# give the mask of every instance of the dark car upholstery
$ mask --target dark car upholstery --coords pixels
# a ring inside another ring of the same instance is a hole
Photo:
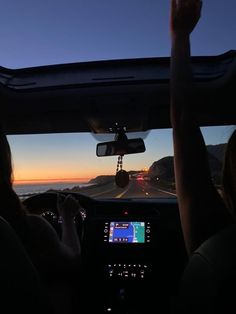
[[[37,314],[38,313],[44,313],[46,314],[53,313],[48,299],[44,292],[43,287],[36,270],[30,260],[24,248],[12,227],[0,216],[0,250],[1,254],[0,263],[0,269],[1,273],[0,276],[1,290],[0,299],[0,313],[13,313],[17,312],[26,314],[31,313]]]
[[[181,287],[178,313],[230,313],[235,312],[235,298],[236,294],[235,290],[236,274],[236,225],[231,225],[204,242],[193,254],[190,259],[184,273]]]

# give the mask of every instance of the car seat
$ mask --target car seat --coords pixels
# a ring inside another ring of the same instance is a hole
[[[235,287],[236,279],[236,223],[235,225],[231,225],[210,238],[206,241],[194,252],[190,258],[182,278],[178,303],[177,313],[186,313],[190,314],[195,313],[213,314],[218,313],[235,313],[236,309],[236,291]]]
[[[12,227],[0,216],[0,272],[1,270],[0,279],[1,288],[0,291],[0,312],[5,314],[17,312],[27,314],[32,313],[36,314],[43,313],[49,314],[53,313],[48,299],[36,270],[30,260],[21,242]]]

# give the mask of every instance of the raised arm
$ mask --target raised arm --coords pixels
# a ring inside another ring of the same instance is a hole
[[[211,177],[208,161],[207,153],[203,137],[194,116],[194,108],[195,92],[191,64],[190,35],[198,22],[200,16],[202,4],[201,0],[171,0],[170,28],[172,45],[171,52],[171,84],[170,88],[171,98],[171,105],[170,112],[173,131],[174,153],[175,173],[176,187],[181,221],[186,247],[189,255],[203,242],[209,237],[226,225],[229,219],[227,211],[220,196],[214,186]]]

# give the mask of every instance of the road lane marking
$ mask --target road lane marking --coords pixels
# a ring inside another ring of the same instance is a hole
[[[127,192],[129,188],[126,189],[126,190],[114,197],[116,198],[120,198]]]
[[[112,188],[112,189],[97,193],[91,195],[91,197],[94,197],[99,196],[103,194],[109,193],[116,190],[116,188]]]
[[[157,190],[164,193],[169,194],[173,196],[176,196],[176,194],[170,192],[157,188],[155,189]]]
[[[166,191],[159,188],[152,186],[148,186],[154,189],[155,190],[168,194],[173,196],[177,196],[177,194]]]

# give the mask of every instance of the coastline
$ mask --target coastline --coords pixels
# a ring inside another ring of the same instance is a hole
[[[13,184],[13,187],[17,195],[21,196],[24,195],[41,193],[45,192],[49,190],[58,190],[71,189],[75,187],[79,189],[92,185],[91,183],[79,181],[64,181],[60,180],[56,182],[49,181],[51,182],[45,183],[40,182],[36,183],[35,181],[30,183],[20,184]]]

